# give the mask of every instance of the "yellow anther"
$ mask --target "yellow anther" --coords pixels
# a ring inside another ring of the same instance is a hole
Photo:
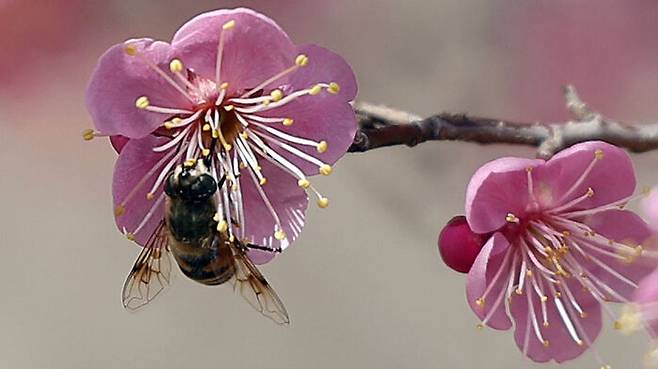
[[[223,24],[222,28],[223,30],[227,30],[232,28],[234,27],[236,23],[235,20],[231,20]]]
[[[475,300],[476,305],[481,307],[485,305],[485,301],[484,297],[480,297]]]
[[[316,146],[316,150],[320,153],[323,153],[327,150],[328,146],[327,142],[323,140],[324,141],[320,141]]]
[[[584,312],[582,312],[579,314],[582,319],[584,319],[588,317],[588,314],[587,313],[583,311]]]
[[[202,130],[205,131],[210,131],[211,127],[209,123],[208,125],[207,123],[203,125]]]
[[[247,166],[244,162],[240,162],[239,164],[239,168],[241,169],[245,169]]]
[[[510,223],[518,223],[520,222],[519,218],[514,215],[515,214],[509,213],[506,216],[505,220]]]
[[[224,108],[226,111],[230,111],[234,109],[234,106],[229,104],[230,105],[225,105]]]
[[[268,99],[266,100],[265,100],[262,102],[263,106],[269,106],[269,105],[271,102],[272,101]]]
[[[567,237],[571,235],[571,232],[566,230],[562,232],[563,236]]]
[[[169,68],[170,66],[170,71],[173,73],[178,73],[182,71],[183,69],[183,63],[178,59],[173,59],[170,63]]]
[[[183,165],[188,168],[194,167],[196,164],[196,159],[191,158],[186,160]]]
[[[282,123],[285,126],[291,126],[293,124],[294,120],[290,118],[285,118]]]
[[[124,214],[125,214],[126,209],[125,208],[123,205],[119,205],[115,207],[114,211],[114,215],[118,217]]]
[[[127,55],[132,56],[133,56],[137,55],[138,51],[136,46],[133,44],[126,44],[124,47],[124,51]]]
[[[526,170],[529,174],[530,173],[533,171],[533,167],[527,167]]]
[[[222,219],[222,220],[218,222],[217,228],[217,232],[218,231],[222,233],[226,232],[228,229],[228,224],[226,220]]]
[[[321,208],[327,208],[329,205],[329,199],[325,197],[320,197],[317,202],[317,205]]]
[[[545,339],[543,342],[543,346],[545,347],[549,347],[550,345],[550,341]]]
[[[246,140],[249,137],[248,132],[244,131],[240,133],[240,137]]]
[[[594,154],[595,154],[595,158],[599,160],[603,158],[604,156],[604,152],[602,150],[598,149],[597,149]]]
[[[484,325],[481,323],[480,323],[476,325],[476,327],[479,331],[480,330],[484,329]]]
[[[282,240],[286,238],[286,233],[281,230],[279,230],[274,233],[274,237],[278,240]]]
[[[306,55],[302,54],[301,54],[297,56],[295,60],[295,64],[298,66],[305,66],[308,64],[309,60],[309,59]]]
[[[298,186],[305,189],[309,188],[311,183],[310,182],[308,179],[303,178],[298,180]]]
[[[227,89],[229,85],[229,83],[228,82],[224,82],[222,83],[221,83],[219,87],[221,88],[219,89]]]
[[[279,89],[274,89],[270,94],[270,95],[272,98],[272,100],[276,102],[282,99],[283,97],[283,92]]]
[[[592,197],[594,194],[594,190],[590,187],[589,187],[586,193],[587,197]]]
[[[259,180],[259,184],[262,186],[266,184],[267,182],[267,178],[263,177]]]
[[[127,232],[125,235],[128,240],[133,241],[135,240],[135,235],[132,233],[131,232]]]
[[[212,137],[214,138],[218,138],[220,134],[218,130],[213,130],[212,133]]]
[[[259,165],[256,165],[255,168],[256,171],[260,172],[262,169],[263,168]]]
[[[221,218],[220,214],[219,213],[215,213],[214,217],[213,215],[213,219],[215,222],[219,222]]]
[[[234,235],[230,235],[229,238],[229,242],[234,242],[235,238],[235,237]]]
[[[335,82],[331,82],[328,87],[327,90],[329,93],[333,94],[337,94],[340,90],[340,86],[339,84]]]
[[[93,129],[86,129],[82,131],[82,135],[83,139],[87,141],[91,140],[95,137]]]
[[[233,192],[237,192],[238,190],[238,186],[235,182],[231,187],[231,189]]]
[[[605,365],[601,366],[601,369],[611,369],[613,368],[609,365]]]
[[[544,295],[541,297],[541,301],[544,302],[546,302],[548,300],[548,296]]]
[[[330,165],[326,164],[323,164],[319,169],[320,173],[323,175],[327,176],[331,174],[333,169]]]
[[[317,84],[310,88],[309,93],[311,95],[315,95],[319,94],[322,90],[322,86],[319,84]]]
[[[210,149],[206,149],[208,148],[202,150],[202,154],[204,157],[210,155]]]
[[[137,98],[135,102],[135,106],[140,109],[146,109],[150,104],[148,97],[144,96],[140,96],[142,97]]]
[[[155,194],[151,192],[150,192],[146,194],[146,199],[148,200],[152,200],[155,196]]]
[[[170,121],[166,121],[164,124],[164,127],[167,129],[172,129],[176,126],[175,125],[174,123]]]
[[[534,274],[533,274],[532,270],[527,270],[526,272],[526,276],[532,278]]]
[[[523,290],[522,290],[519,288],[518,287],[515,291],[515,292],[517,295],[521,295],[523,294]]]

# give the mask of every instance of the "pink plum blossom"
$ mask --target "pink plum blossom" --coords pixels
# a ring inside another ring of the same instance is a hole
[[[577,357],[590,347],[599,334],[602,326],[602,308],[605,302],[630,302],[640,280],[650,272],[654,263],[647,250],[652,242],[651,230],[640,217],[624,208],[633,195],[636,183],[634,170],[630,158],[623,150],[603,142],[586,142],[572,146],[547,160],[506,157],[487,163],[476,172],[468,185],[466,197],[466,219],[472,231],[483,235],[491,234],[479,253],[468,273],[466,291],[469,305],[481,320],[481,325],[504,331],[513,327],[516,344],[525,355],[537,362],[555,361],[563,362]]]
[[[192,19],[178,30],[170,43],[143,38],[129,40],[111,47],[100,59],[89,84],[86,96],[88,109],[98,130],[85,132],[86,137],[111,136],[114,148],[120,153],[114,171],[113,186],[116,220],[119,229],[143,246],[163,218],[163,181],[176,165],[202,158],[209,160],[212,173],[216,180],[226,176],[226,183],[217,194],[218,227],[245,241],[275,248],[286,248],[299,234],[303,226],[308,200],[307,192],[316,196],[319,207],[326,207],[329,201],[314,188],[308,177],[318,174],[329,175],[335,162],[345,153],[352,142],[357,126],[351,103],[358,91],[355,77],[349,65],[338,54],[315,45],[295,45],[278,25],[263,15],[247,8],[207,12]],[[252,249],[250,256],[257,263],[267,262],[274,254]]]
[[[440,255],[445,263],[452,269],[462,273],[468,273],[472,265],[489,235],[482,235],[472,232],[464,216],[454,216],[446,225],[440,233],[438,242]]]

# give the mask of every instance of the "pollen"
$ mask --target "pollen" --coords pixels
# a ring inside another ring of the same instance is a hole
[[[267,182],[267,178],[263,177],[259,180],[259,184],[262,186],[266,184]]]
[[[282,123],[285,126],[291,126],[293,124],[294,120],[290,118],[285,118]]]
[[[128,231],[125,235],[127,239],[131,241],[135,241],[135,235],[133,233],[129,232]]]
[[[234,28],[236,23],[235,20],[230,20],[222,25],[222,29],[224,30],[228,30]]]
[[[320,173],[323,175],[327,176],[331,174],[333,170],[333,169],[330,165],[326,164],[323,164],[319,169]]]
[[[202,155],[205,157],[208,157],[206,156],[210,155],[210,149],[203,149],[202,151]]]
[[[82,131],[82,136],[85,141],[89,141],[93,139],[95,137],[93,129],[86,129]]]
[[[124,214],[125,214],[126,209],[125,208],[123,205],[118,205],[114,210],[114,215],[118,217]]]
[[[248,140],[249,134],[245,131],[244,131],[240,133],[240,137],[246,140],[247,138]]]
[[[183,163],[184,167],[190,168],[195,166],[196,164],[196,159],[191,158],[193,159],[188,159]]]
[[[325,197],[322,197],[318,199],[317,203],[318,207],[323,208],[323,209],[328,207],[329,205],[329,199]]]
[[[230,105],[225,105],[224,108],[226,111],[230,111],[234,109],[234,106],[229,104]]]
[[[295,62],[296,65],[302,67],[307,65],[309,61],[309,59],[305,54],[301,54],[296,57]]]
[[[286,238],[286,233],[281,230],[279,230],[274,233],[274,237],[278,240],[282,240]]]
[[[170,71],[173,73],[178,73],[182,71],[183,69],[183,63],[178,59],[173,59],[170,63],[169,68],[170,66]]]
[[[214,217],[213,215],[213,219],[215,222],[219,222],[221,218],[219,213],[215,213]]]
[[[324,141],[321,141],[317,144],[316,149],[318,153],[323,153],[327,151],[328,146],[327,142],[323,140]]]
[[[594,194],[594,190],[590,187],[589,187],[586,193],[587,197],[592,197]]]
[[[228,225],[227,221],[222,219],[218,224],[217,226],[217,230],[222,233],[226,232],[228,229]]]
[[[318,95],[322,90],[322,86],[319,84],[317,84],[310,88],[309,93],[311,95]]]
[[[270,95],[272,98],[272,100],[276,102],[282,99],[283,97],[283,92],[279,89],[274,89],[270,94]]]
[[[514,215],[515,214],[509,213],[508,213],[505,218],[506,221],[510,223],[518,223],[520,222],[519,218]]]
[[[230,83],[225,82],[223,83],[221,83],[219,87],[221,88],[219,89],[224,89],[224,90],[228,88],[229,84]]]
[[[476,305],[481,307],[484,306],[485,302],[485,299],[482,297],[475,299],[475,301]]]
[[[175,124],[174,123],[170,121],[166,121],[164,124],[164,127],[169,130],[169,129],[173,129],[175,126]]]
[[[599,160],[603,158],[604,157],[604,153],[601,149],[597,149],[594,154],[596,159]]]
[[[127,55],[132,56],[136,56],[138,52],[137,47],[133,44],[126,44],[124,48],[124,51]]]
[[[135,102],[135,106],[140,109],[146,109],[150,104],[148,97],[144,96],[140,96],[142,97],[137,98]]]
[[[150,192],[146,194],[146,199],[148,200],[152,200],[155,196],[155,194],[151,192]]]
[[[550,341],[548,340],[544,340],[542,343],[544,347],[548,348],[550,345]]]
[[[202,130],[208,132],[206,131],[210,131],[211,127],[210,125],[206,123],[206,124],[203,125]]]
[[[339,84],[335,82],[331,82],[328,87],[327,90],[329,93],[333,94],[337,94],[340,90],[340,86]]]
[[[311,183],[310,182],[308,179],[303,178],[298,180],[298,186],[305,189],[309,188]]]

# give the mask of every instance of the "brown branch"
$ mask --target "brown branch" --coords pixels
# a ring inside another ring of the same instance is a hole
[[[576,143],[591,140],[602,140],[627,149],[633,152],[644,152],[658,149],[658,123],[646,124],[633,124],[618,122],[607,118],[592,110],[580,99],[572,86],[566,86],[564,90],[567,108],[573,113],[575,119],[567,122],[543,123],[523,123],[472,116],[464,114],[442,113],[424,119],[412,114],[366,103],[358,103],[355,107],[360,126],[349,152],[363,152],[382,147],[400,145],[413,146],[426,141],[456,140],[486,144],[498,143],[523,145],[537,147],[537,157],[547,158],[559,151]]]

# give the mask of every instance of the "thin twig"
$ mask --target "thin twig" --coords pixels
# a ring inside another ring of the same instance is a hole
[[[349,152],[363,152],[382,147],[400,145],[413,146],[426,141],[456,140],[486,144],[498,143],[523,145],[537,147],[537,157],[548,158],[561,150],[576,143],[591,140],[602,140],[627,149],[633,152],[645,152],[658,149],[658,123],[644,124],[632,124],[615,121],[603,116],[589,108],[580,98],[572,86],[565,86],[564,91],[567,107],[574,116],[574,120],[565,122],[545,123],[526,123],[471,116],[464,114],[442,113],[423,119],[413,114],[367,103],[356,103],[355,108],[360,126]]]

